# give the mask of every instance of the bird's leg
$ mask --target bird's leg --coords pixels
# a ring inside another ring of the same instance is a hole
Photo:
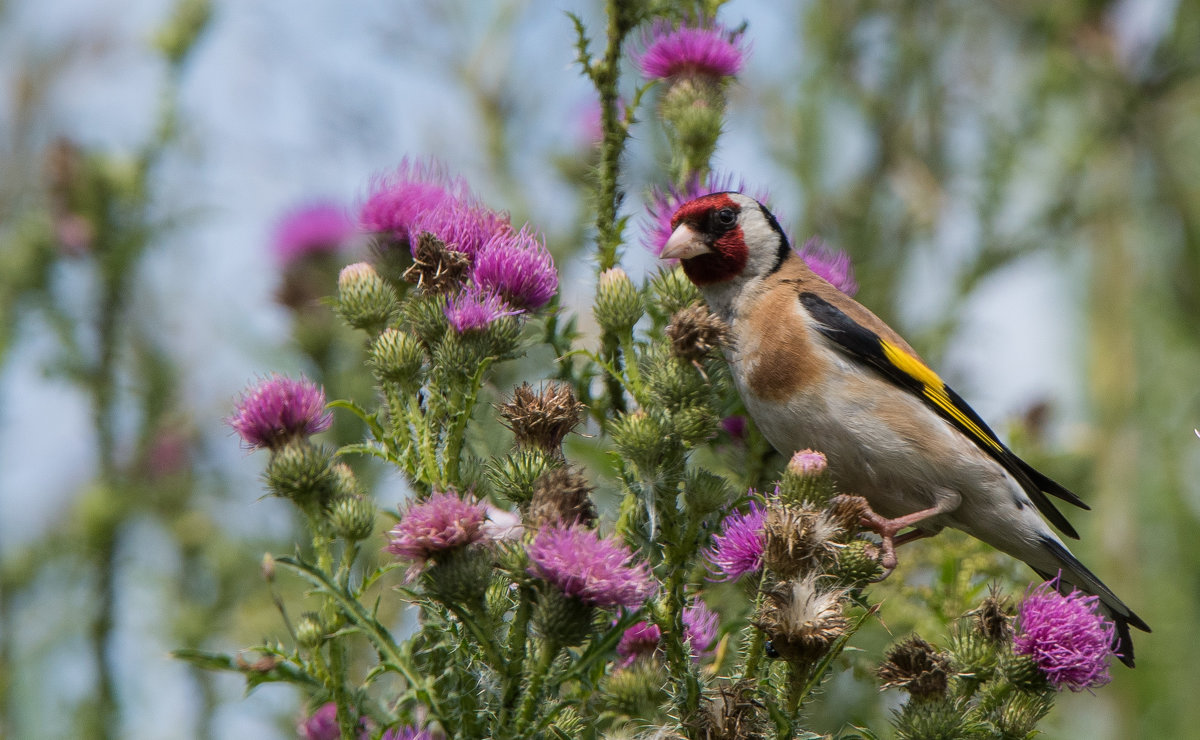
[[[933,517],[956,509],[961,501],[961,495],[945,489],[934,506],[891,519],[887,519],[868,509],[860,518],[860,525],[878,534],[881,539],[880,549],[883,572],[878,581],[886,578],[895,568],[898,562],[895,552],[896,547],[901,544],[932,535],[933,534],[919,529],[899,536],[900,531]]]

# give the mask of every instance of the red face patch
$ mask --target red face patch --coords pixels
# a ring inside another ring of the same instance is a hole
[[[713,252],[680,261],[684,271],[695,284],[703,286],[725,281],[737,276],[745,267],[748,257],[748,252],[740,225],[727,226],[717,223],[714,217],[720,210],[727,209],[738,215],[742,208],[726,193],[714,193],[697,198],[683,205],[677,210],[672,219],[672,230],[685,223],[706,240]]]
[[[686,203],[679,207],[672,218],[671,225],[673,231],[681,223],[686,222],[695,227],[701,227],[705,222],[709,214],[723,208],[730,208],[737,212],[741,208],[724,192],[702,196]]]

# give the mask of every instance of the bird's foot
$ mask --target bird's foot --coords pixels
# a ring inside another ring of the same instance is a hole
[[[899,545],[922,538],[932,536],[932,532],[917,529],[900,535],[901,530],[914,525],[928,518],[944,512],[944,508],[935,506],[930,508],[892,519],[886,518],[869,509],[860,518],[860,526],[878,534],[881,540],[878,550],[879,561],[883,572],[872,582],[879,582],[887,578],[898,565],[896,549]]]

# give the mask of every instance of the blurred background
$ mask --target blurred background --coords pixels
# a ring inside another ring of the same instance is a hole
[[[596,102],[576,67],[571,11],[601,36],[601,2],[329,2],[157,0],[0,0],[0,738],[293,738],[302,700],[289,687],[261,687],[247,696],[240,676],[201,673],[167,655],[182,646],[235,651],[280,629],[258,566],[264,552],[290,552],[296,523],[286,503],[261,497],[261,459],[247,455],[223,422],[243,386],[270,371],[305,372],[341,396],[371,392],[354,343],[326,320],[318,299],[363,245],[349,229],[298,259],[280,228],[303,207],[330,203],[350,218],[372,179],[408,158],[435,157],[468,180],[486,202],[543,231],[559,263],[566,308],[588,322],[593,277],[586,176],[595,154]],[[1195,0],[1074,0],[986,3],[849,0],[767,3],[733,0],[719,14],[731,28],[744,22],[754,52],[730,95],[730,113],[714,167],[771,192],[772,207],[796,239],[818,234],[853,258],[863,301],[896,327],[1017,448],[1092,504],[1073,518],[1083,537],[1075,551],[1152,625],[1153,635],[1137,635],[1138,669],[1115,668],[1113,684],[1092,695],[1065,695],[1043,726],[1049,738],[1200,737],[1200,643],[1192,631],[1200,621],[1200,319],[1200,3]],[[649,103],[624,163],[627,268],[636,278],[654,265],[640,241],[646,188],[666,185],[667,151]],[[888,701],[871,695],[848,703],[853,720],[879,726]],[[405,496],[401,481],[377,471],[376,501],[392,507]]]

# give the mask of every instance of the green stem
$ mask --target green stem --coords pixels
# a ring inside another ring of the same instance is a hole
[[[530,678],[530,682],[522,702],[518,716],[515,737],[522,738],[530,736],[529,727],[534,717],[538,698],[550,668],[559,650],[559,645],[548,637],[542,646],[538,661]]]
[[[739,680],[755,679],[759,666],[764,654],[765,637],[763,631],[753,625],[747,625],[748,637],[749,642],[745,664]],[[757,615],[761,609],[764,596],[764,587],[766,580],[765,570],[760,578],[755,601],[753,615]]]
[[[461,453],[465,440],[467,426],[477,401],[486,373],[494,361],[491,356],[483,360],[473,375],[469,389],[447,435],[444,457],[446,471],[442,481],[443,485],[451,486],[460,484]]]
[[[535,596],[532,588],[526,585],[521,585],[518,596],[519,602],[509,628],[508,641],[504,666],[501,708],[498,727],[505,727],[515,706],[525,665],[528,625],[532,612],[532,606]]]

